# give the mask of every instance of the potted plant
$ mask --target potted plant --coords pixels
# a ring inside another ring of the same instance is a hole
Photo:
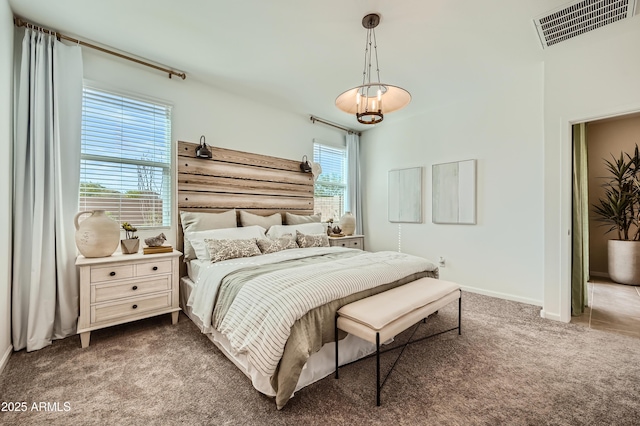
[[[640,153],[636,144],[633,156],[626,153],[621,153],[618,159],[612,156],[613,161],[605,160],[606,167],[610,174],[603,186],[605,191],[604,195],[593,207],[598,221],[609,227],[606,233],[616,231],[618,239],[608,240],[608,263],[609,275],[612,280],[618,283],[636,285],[640,284]]]
[[[139,240],[135,233],[137,232],[137,228],[136,228],[127,222],[123,222],[121,226],[124,229],[126,238],[121,240],[121,250],[123,254],[130,254],[137,253],[139,249]]]

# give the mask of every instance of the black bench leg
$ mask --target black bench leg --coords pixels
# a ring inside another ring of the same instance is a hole
[[[338,372],[339,365],[338,358],[338,329],[337,322],[338,316],[336,313],[335,322],[334,334],[335,342],[335,379],[339,379]]]
[[[376,358],[377,380],[377,391],[376,398],[377,406],[380,406],[380,338],[379,333],[376,333]]]
[[[459,314],[458,331],[459,333],[457,334],[461,335],[461,310],[462,306],[461,301],[462,303],[462,296],[461,291],[460,289],[459,307]]]

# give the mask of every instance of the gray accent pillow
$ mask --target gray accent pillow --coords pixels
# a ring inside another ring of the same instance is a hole
[[[262,254],[266,254],[273,253],[284,250],[289,249],[293,249],[298,248],[296,241],[292,234],[285,234],[280,237],[275,239],[263,238],[257,240],[257,244]]]
[[[208,247],[212,263],[230,259],[249,257],[260,255],[261,252],[256,243],[256,238],[239,240],[217,239],[210,239],[206,238],[205,241]]]
[[[328,236],[325,234],[304,234],[299,231],[296,231],[296,242],[300,248],[321,247],[330,247]]]
[[[282,218],[280,213],[275,213],[270,216],[262,216],[254,214],[241,210],[240,211],[240,222],[241,226],[251,226],[256,225],[261,226],[267,230],[273,225],[282,225]]]
[[[187,232],[196,232],[210,230],[214,229],[233,228],[237,227],[237,218],[235,209],[220,213],[191,212],[187,211],[180,211],[180,215],[184,238],[183,248],[185,261],[197,258],[196,254],[187,237]]]
[[[317,222],[321,222],[321,212],[313,215],[298,215],[287,212],[285,214],[285,221],[287,225],[296,225],[300,224]]]

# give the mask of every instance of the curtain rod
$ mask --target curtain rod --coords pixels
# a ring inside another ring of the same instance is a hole
[[[312,115],[310,115],[310,121],[315,124],[317,122],[336,128],[344,131],[348,133],[349,134],[356,134],[360,137],[361,133],[352,129],[346,128],[337,124],[321,119]]]
[[[61,39],[103,52],[109,54],[149,67],[159,70],[168,74],[171,79],[173,74],[186,80],[186,73],[182,72],[179,72],[163,67],[129,56],[89,43],[76,39],[52,30],[33,24],[18,17],[14,17],[14,24],[18,27],[24,27],[33,29],[40,32],[48,33],[55,36],[59,39]]]

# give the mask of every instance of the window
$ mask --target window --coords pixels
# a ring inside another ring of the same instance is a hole
[[[104,209],[110,217],[118,222],[129,222],[137,228],[171,226],[171,106],[104,91],[84,86],[83,93],[81,144],[81,164],[79,205],[82,210]]]
[[[346,181],[346,149],[318,143],[314,143],[314,161],[320,164],[322,168],[322,172],[315,183],[314,198],[314,209],[315,213],[321,213],[323,222],[331,218],[337,222],[344,213],[344,208],[347,188]]]

